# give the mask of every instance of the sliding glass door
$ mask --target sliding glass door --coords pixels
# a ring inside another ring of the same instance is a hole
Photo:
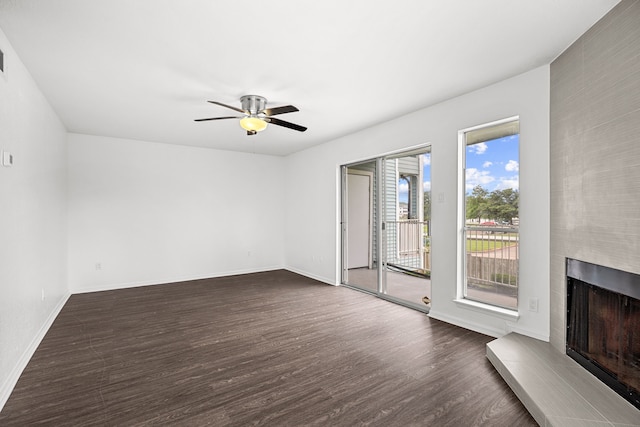
[[[412,307],[427,310],[430,300],[431,247],[430,242],[430,170],[431,162],[430,147],[424,147],[418,150],[396,154],[342,167],[342,283]]]
[[[383,291],[387,296],[420,306],[430,302],[430,268],[431,264],[430,235],[430,149],[422,149],[416,152],[405,153],[384,158],[384,204],[385,258],[384,262],[385,286]]]

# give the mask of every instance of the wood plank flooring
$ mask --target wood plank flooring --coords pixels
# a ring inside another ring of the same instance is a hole
[[[277,271],[71,296],[26,368],[0,415],[1,426],[142,426],[146,425],[227,426],[271,425],[276,426],[533,426],[537,424],[485,357],[485,346],[492,338],[428,318],[425,314],[344,287],[332,287],[283,270]]]

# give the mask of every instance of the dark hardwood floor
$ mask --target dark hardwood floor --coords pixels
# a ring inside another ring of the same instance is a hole
[[[51,425],[56,426],[214,425],[333,426],[532,426],[537,425],[485,357],[485,346],[492,338],[428,318],[425,314],[346,288],[326,285],[286,271],[270,272],[71,296],[26,368],[0,416],[1,426]]]

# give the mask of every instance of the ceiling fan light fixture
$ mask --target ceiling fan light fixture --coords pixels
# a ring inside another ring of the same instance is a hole
[[[259,132],[263,130],[267,127],[267,122],[259,117],[252,116],[248,116],[240,119],[240,125],[244,130],[250,131]]]
[[[221,106],[235,111],[242,114],[233,116],[213,117],[199,119],[195,119],[196,122],[211,121],[231,119],[239,119],[240,126],[247,132],[247,135],[254,135],[258,132],[263,131],[270,124],[281,127],[287,128],[301,132],[305,132],[308,128],[272,116],[300,111],[294,105],[287,105],[276,107],[266,108],[266,98],[255,95],[245,95],[240,98],[242,108],[240,108],[222,103],[218,101],[209,100],[207,102]]]

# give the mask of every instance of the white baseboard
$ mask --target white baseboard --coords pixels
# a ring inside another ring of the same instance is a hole
[[[550,342],[550,338],[549,334],[542,335],[538,332],[529,330],[529,329],[518,327],[517,325],[507,322],[508,333],[513,332],[525,336],[532,338],[538,339],[538,340],[546,342]]]
[[[5,381],[0,388],[0,412],[8,400],[21,375],[49,329],[71,295],[67,294],[60,299],[44,323],[29,344]]]
[[[278,265],[280,266],[270,266],[258,268],[246,269],[212,273],[203,275],[193,276],[184,276],[169,278],[144,281],[137,282],[119,283],[84,287],[71,289],[71,294],[77,294],[130,288],[165,284],[222,277],[232,276],[244,274],[247,274],[286,269],[284,266]]]
[[[432,307],[428,315],[431,318],[442,321],[467,329],[490,336],[497,338],[506,335],[507,331],[501,329],[493,328],[488,327],[467,321],[466,319],[462,319],[458,317],[448,315],[448,314],[435,311]]]
[[[296,268],[290,267],[285,267],[285,269],[294,273],[319,281],[333,286],[337,286],[338,285],[335,281],[335,279],[330,279],[310,273]]]
[[[537,339],[545,342],[549,342],[549,335],[544,335],[537,332],[526,329],[527,328],[518,327],[516,323],[508,321],[505,321],[505,329],[487,327],[484,325],[480,325],[468,321],[468,320],[442,313],[431,309],[429,313],[429,317],[436,319],[480,333],[497,338],[499,338],[512,332],[525,336]]]

